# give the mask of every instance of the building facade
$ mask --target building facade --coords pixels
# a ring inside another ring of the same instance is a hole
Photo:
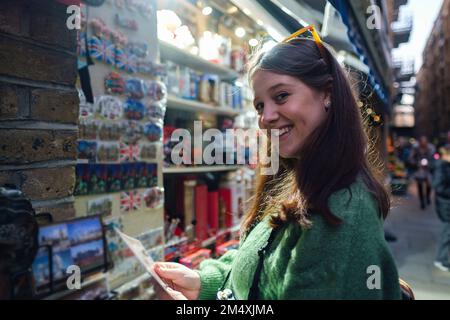
[[[417,84],[415,101],[416,127],[416,135],[426,135],[430,138],[436,139],[441,138],[450,128],[450,0],[444,0],[443,4],[423,52],[423,64],[416,77]]]

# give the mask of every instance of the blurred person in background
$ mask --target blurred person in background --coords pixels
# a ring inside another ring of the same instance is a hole
[[[417,145],[413,147],[409,159],[409,164],[413,167],[415,171],[413,176],[416,181],[418,190],[418,194],[420,199],[420,203],[421,209],[425,209],[426,205],[430,205],[431,201],[430,199],[432,174],[434,159],[435,148],[432,144],[428,142],[428,138],[425,136],[421,136]]]
[[[438,244],[437,255],[434,264],[436,267],[443,271],[449,271],[450,269],[449,253],[450,245],[450,143],[440,149],[441,157],[436,163],[433,182],[433,186],[435,190],[435,197],[436,211],[440,219],[444,224]]]

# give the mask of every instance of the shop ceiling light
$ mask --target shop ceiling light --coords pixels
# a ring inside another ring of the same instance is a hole
[[[233,14],[237,12],[238,10],[238,8],[234,6],[231,6],[227,11],[228,14]]]
[[[235,29],[235,35],[240,38],[244,37],[246,34],[246,32],[244,28],[240,27],[239,27]]]
[[[249,9],[245,8],[244,7],[243,11],[245,15],[250,16],[251,13]]]
[[[207,16],[211,14],[212,12],[212,8],[209,6],[207,6],[203,8],[202,13],[203,15]]]
[[[259,41],[257,39],[253,38],[249,40],[249,45],[253,47],[257,46],[259,43]]]
[[[258,19],[257,22],[257,23],[259,26],[263,26],[264,25],[263,21],[262,21]]]

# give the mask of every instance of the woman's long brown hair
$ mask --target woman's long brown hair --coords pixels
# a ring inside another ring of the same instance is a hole
[[[250,64],[249,73],[250,81],[257,70],[264,70],[295,77],[316,90],[331,90],[331,105],[327,119],[307,137],[298,159],[280,159],[280,168],[275,175],[257,175],[256,189],[251,206],[244,219],[242,226],[243,232],[261,215],[277,213],[271,221],[273,227],[279,226],[286,222],[297,222],[303,227],[311,227],[307,212],[320,214],[329,224],[337,226],[342,223],[341,219],[332,213],[328,205],[328,199],[333,192],[350,187],[359,174],[367,189],[373,196],[377,202],[380,215],[386,217],[390,207],[389,194],[381,181],[383,177],[381,170],[370,160],[371,153],[361,114],[349,82],[342,68],[325,46],[326,62],[322,57],[316,43],[310,39],[302,38],[278,44],[268,52],[256,54]]]

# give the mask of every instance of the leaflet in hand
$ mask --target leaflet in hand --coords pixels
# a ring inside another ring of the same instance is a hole
[[[125,242],[141,264],[145,267],[146,271],[151,274],[151,275],[168,296],[164,298],[172,297],[167,290],[168,286],[158,275],[153,269],[154,261],[149,254],[148,255],[146,250],[140,241],[123,233],[115,227],[115,230],[120,237]],[[161,290],[154,289],[158,292]]]

